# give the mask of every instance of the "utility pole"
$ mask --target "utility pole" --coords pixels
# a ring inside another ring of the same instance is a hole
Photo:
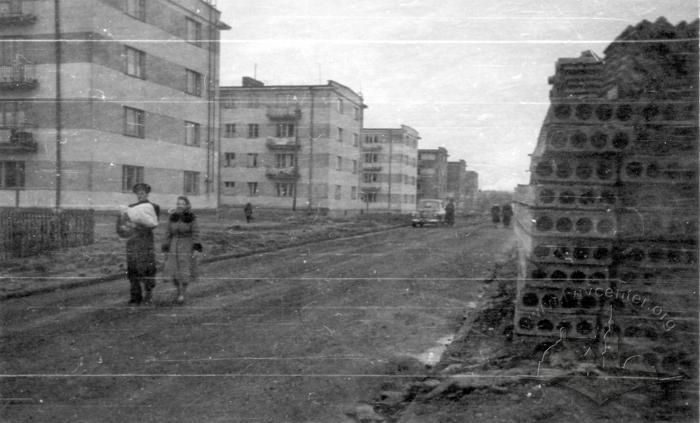
[[[54,5],[55,17],[54,21],[55,27],[55,57],[56,61],[55,68],[55,82],[56,88],[55,111],[56,140],[55,145],[56,150],[55,177],[55,207],[57,210],[61,208],[62,172],[62,159],[61,155],[62,139],[62,124],[61,120],[62,110],[61,75],[62,48],[61,37],[60,12],[60,0],[54,0]]]

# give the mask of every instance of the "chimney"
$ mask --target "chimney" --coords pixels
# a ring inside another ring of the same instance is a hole
[[[242,86],[245,87],[263,87],[264,83],[255,79],[250,77],[244,76],[242,79]]]

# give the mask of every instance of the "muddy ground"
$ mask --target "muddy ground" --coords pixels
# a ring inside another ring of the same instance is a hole
[[[383,214],[364,215],[344,218],[332,218],[299,212],[259,209],[255,211],[255,219],[250,223],[246,223],[240,210],[225,209],[217,214],[211,212],[198,214],[202,239],[205,249],[203,259],[226,255],[242,255],[263,251],[270,251],[295,245],[348,236],[410,224],[410,218],[406,216]],[[102,277],[111,278],[125,275],[125,241],[117,236],[115,230],[116,215],[101,213],[96,215],[95,242],[91,245],[44,252],[34,256],[7,260],[0,263],[0,297],[18,295],[38,289],[56,288],[80,278],[89,280]],[[164,236],[166,213],[162,213],[160,226],[154,231],[158,248]],[[164,257],[157,247],[158,264],[161,268]]]
[[[420,378],[397,385],[384,385],[384,391],[367,401],[376,413],[376,421],[405,423],[494,422],[698,422],[697,352],[688,351],[696,360],[672,375],[659,370],[633,371],[601,365],[601,356],[593,357],[584,353],[588,347],[598,348],[602,345],[564,340],[541,341],[512,334],[515,291],[516,264],[512,253],[508,261],[497,265],[495,274],[479,307],[469,313],[464,323],[438,364]]]
[[[192,287],[185,306],[172,305],[173,287],[160,283],[156,288],[154,307],[127,307],[128,283],[124,280],[3,301],[0,310],[3,332],[0,338],[2,421],[268,422],[353,422],[368,405],[361,402],[377,395],[388,385],[397,386],[423,376],[437,361],[446,341],[457,332],[468,310],[478,307],[483,287],[512,242],[512,234],[479,221],[461,221],[453,228],[404,228],[353,238],[310,243],[299,247],[213,263],[205,266],[199,282]]]

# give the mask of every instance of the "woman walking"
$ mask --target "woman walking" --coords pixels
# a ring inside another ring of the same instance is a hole
[[[180,195],[177,200],[177,208],[170,214],[166,229],[166,240],[161,249],[167,253],[164,269],[164,278],[172,280],[177,289],[176,303],[182,304],[185,300],[186,291],[188,284],[194,282],[197,276],[197,255],[202,252],[202,246],[199,240],[199,230],[195,215],[191,210],[191,204],[188,198]]]

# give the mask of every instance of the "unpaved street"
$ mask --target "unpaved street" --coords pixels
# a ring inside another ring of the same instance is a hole
[[[477,304],[483,281],[492,275],[495,261],[503,260],[511,244],[511,231],[493,228],[482,221],[459,222],[454,228],[405,228],[349,239],[327,241],[256,256],[213,263],[203,268],[199,283],[192,287],[185,306],[171,306],[172,287],[159,282],[154,307],[128,308],[128,284],[125,280],[1,302],[2,329],[2,400],[0,417],[5,421],[314,422],[345,422],[346,411],[378,391],[418,374],[439,352],[438,341],[454,334],[464,313]]]

